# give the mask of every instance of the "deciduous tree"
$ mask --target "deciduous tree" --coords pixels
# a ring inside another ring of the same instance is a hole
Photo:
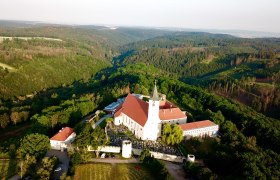
[[[164,142],[168,145],[170,145],[179,144],[183,139],[183,132],[181,128],[176,124],[170,125],[169,123],[165,123],[167,124],[164,124],[162,137]]]
[[[45,155],[47,151],[50,147],[50,142],[48,137],[44,135],[36,133],[32,134],[30,134],[24,137],[21,141],[19,151],[20,151],[20,155],[23,157],[28,154],[37,157],[41,157]]]
[[[9,123],[9,119],[10,121],[9,116],[7,113],[3,113],[5,114],[0,115],[0,124],[1,128],[5,128]]]

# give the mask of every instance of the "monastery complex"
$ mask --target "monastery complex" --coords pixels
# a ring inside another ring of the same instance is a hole
[[[164,123],[177,124],[180,126],[183,131],[183,135],[187,138],[191,137],[195,137],[216,136],[218,132],[219,126],[209,120],[187,123],[187,118],[186,113],[182,111],[175,105],[167,100],[164,94],[159,95],[157,91],[156,83],[155,83],[153,92],[152,97],[146,98],[142,95],[136,94],[128,94],[124,101],[119,104],[112,112],[114,115],[114,124],[119,125],[123,124],[125,126],[139,139],[144,140],[157,140],[161,135],[162,128]]]

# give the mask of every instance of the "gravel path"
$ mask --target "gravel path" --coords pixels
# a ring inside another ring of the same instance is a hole
[[[110,117],[112,117],[112,115],[110,114],[108,114],[106,115],[99,120],[95,123],[92,125],[93,130],[94,129],[101,123],[106,119]]]
[[[166,161],[164,161],[167,169],[168,169],[168,170],[170,174],[174,179],[175,180],[183,180],[187,179],[186,176],[186,175],[183,169],[182,165],[177,164]]]

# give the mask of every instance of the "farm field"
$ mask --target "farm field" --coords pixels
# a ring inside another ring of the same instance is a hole
[[[0,180],[8,179],[9,177],[13,176],[16,172],[16,170],[17,166],[16,161],[12,160],[4,160],[0,159]]]
[[[146,180],[150,180],[154,179],[151,175],[149,171],[145,169],[142,165],[138,164],[113,164],[98,163],[94,164],[88,164],[80,165],[76,167],[74,179],[77,180],[129,180],[131,179],[135,180],[139,180],[137,179]]]

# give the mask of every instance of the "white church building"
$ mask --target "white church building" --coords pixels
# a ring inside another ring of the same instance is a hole
[[[179,124],[183,131],[183,134],[189,136],[193,135],[188,132],[184,132],[185,130],[189,131],[191,128],[186,128],[184,129],[182,125],[187,124],[187,118],[186,114],[173,104],[166,100],[166,96],[162,94],[160,97],[158,93],[156,85],[155,83],[152,97],[150,97],[148,101],[144,101],[143,95],[135,94],[128,94],[124,101],[116,110],[114,117],[114,124],[117,125],[123,124],[125,126],[138,138],[142,140],[155,140],[161,136],[161,132],[162,124],[166,123],[175,124]],[[208,130],[207,126],[205,126],[206,129]]]
[[[136,95],[132,94],[128,94],[124,102],[118,109],[114,115],[114,124],[118,125],[122,124],[135,134],[136,137],[143,140],[156,140],[161,134],[161,128],[163,123],[175,123],[182,124],[187,122],[187,116],[180,109],[170,102],[166,100],[165,95],[161,95],[161,97],[159,97],[155,83],[153,94],[151,98],[147,102],[143,100],[143,96]]]

